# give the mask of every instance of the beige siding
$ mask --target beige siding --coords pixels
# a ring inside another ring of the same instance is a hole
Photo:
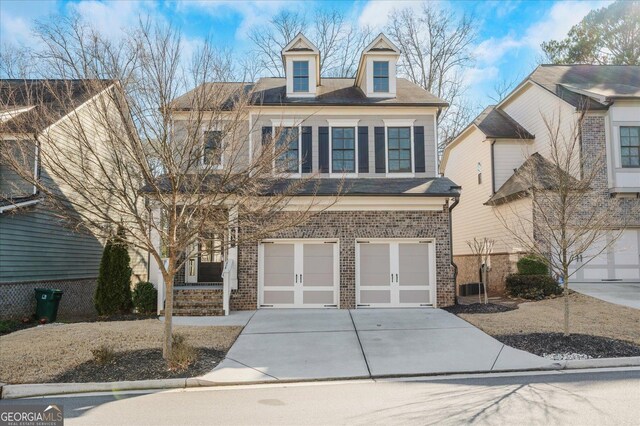
[[[521,166],[524,161],[531,155],[531,146],[525,142],[514,140],[497,140],[493,146],[493,153],[494,157],[493,161],[494,167],[494,189],[497,191],[513,174],[515,169]]]
[[[551,137],[550,127],[553,131],[559,127],[559,141],[570,141],[576,133],[578,116],[573,107],[545,89],[530,83],[522,92],[499,107],[532,134],[536,137],[531,152],[538,152],[544,156],[548,156]]]
[[[508,231],[504,226],[502,217],[511,223],[517,223],[516,217],[511,209],[515,209],[526,218],[530,215],[526,207],[529,200],[523,200],[503,206],[497,209],[483,204],[492,196],[491,177],[491,148],[490,141],[486,140],[484,134],[478,130],[473,130],[450,151],[444,174],[462,187],[460,202],[452,212],[453,238],[453,252],[456,256],[461,255],[472,254],[466,242],[486,237],[495,240],[494,253],[510,252],[517,248]],[[482,167],[482,183],[478,184],[478,176],[477,166],[479,162]]]

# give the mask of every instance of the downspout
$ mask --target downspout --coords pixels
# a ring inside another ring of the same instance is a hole
[[[495,138],[491,143],[490,149],[491,157],[491,182],[492,194],[496,194],[495,181],[495,170],[494,163],[495,165],[494,154],[494,146],[496,142]]]
[[[453,259],[453,241],[452,234],[453,236],[452,227],[452,210],[458,205],[459,201],[459,196],[454,198],[454,202],[449,206],[449,229],[450,251],[450,263],[454,269],[454,289],[456,286],[458,272],[458,268]],[[454,293],[454,295],[457,305],[457,298]],[[461,189],[461,187],[457,187],[457,189]]]

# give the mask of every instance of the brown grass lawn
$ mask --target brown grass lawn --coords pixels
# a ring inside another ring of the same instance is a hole
[[[640,345],[640,310],[609,303],[601,300],[577,293],[572,293],[570,297],[570,329],[571,333],[596,335],[628,341]],[[460,317],[491,335],[532,333],[539,332],[563,332],[564,310],[564,302],[563,297],[552,299],[521,303],[518,310],[492,314],[459,314]]]
[[[46,381],[65,371],[93,358],[91,350],[105,344],[111,346],[114,351],[160,348],[163,334],[163,323],[156,319],[145,320],[60,324],[55,324],[22,330],[0,337],[0,382],[11,383],[37,383]],[[185,335],[187,343],[197,347],[208,347],[226,352],[236,339],[243,327],[197,327],[175,326],[173,331]]]

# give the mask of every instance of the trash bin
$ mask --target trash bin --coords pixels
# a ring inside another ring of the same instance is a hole
[[[37,304],[36,311],[36,321],[46,317],[48,323],[55,322],[59,304],[64,291],[54,289],[35,288],[35,295]]]

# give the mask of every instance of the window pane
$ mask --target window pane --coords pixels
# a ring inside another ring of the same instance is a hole
[[[388,148],[388,172],[412,172],[411,165],[411,150],[410,127],[403,127],[401,128],[388,128],[388,138],[387,142]]]
[[[334,127],[332,129],[332,172],[336,173],[345,172],[355,172],[355,129],[351,127],[346,128]]]
[[[374,92],[389,92],[389,85],[388,78],[384,77],[374,77]]]
[[[374,77],[388,77],[389,75],[389,63],[385,61],[375,61],[373,62],[374,70]]]
[[[621,162],[623,167],[640,167],[640,126],[622,126],[620,129],[621,160]]]
[[[204,131],[204,160],[206,164],[213,165],[221,165],[222,149],[222,131]]]
[[[309,65],[308,61],[293,61],[293,88],[294,92],[309,92]]]
[[[629,130],[629,134],[631,137],[638,138],[640,135],[640,127],[630,127]]]
[[[276,146],[280,154],[277,163],[277,167],[280,171],[285,172],[297,173],[299,164],[298,137],[298,130],[297,126],[292,128],[284,128],[280,129],[280,133],[277,141]],[[287,145],[287,150],[282,153],[282,147]]]

